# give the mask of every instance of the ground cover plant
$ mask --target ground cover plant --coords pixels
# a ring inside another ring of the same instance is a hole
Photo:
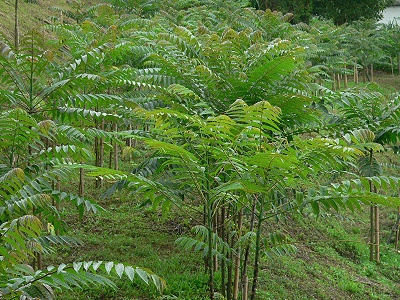
[[[1,137],[2,264],[2,297],[56,297],[58,289],[81,287],[83,291],[66,297],[116,298],[241,299],[260,299],[285,295],[285,289],[268,290],[266,283],[279,265],[283,266],[291,260],[276,258],[290,254],[306,259],[297,263],[299,270],[331,282],[337,281],[340,297],[394,296],[395,259],[381,257],[379,206],[398,207],[398,160],[400,105],[398,92],[389,92],[366,82],[374,79],[374,65],[389,61],[394,74],[392,48],[381,45],[384,35],[393,36],[392,28],[378,28],[372,23],[357,23],[340,27],[317,20],[312,23],[291,25],[289,16],[277,12],[253,10],[238,2],[200,2],[196,4],[176,1],[161,4],[113,1],[91,7],[81,6],[70,22],[58,19],[44,27],[41,33],[32,32],[10,42],[5,39],[1,42]],[[388,268],[365,262],[365,246],[359,246],[361,240],[345,241],[346,234],[338,224],[344,210],[358,214],[370,205],[370,224],[358,232],[369,232],[370,260],[379,263],[391,262]],[[154,290],[122,280],[116,284],[108,275],[121,278],[125,272],[129,282],[139,277],[162,293],[166,277],[169,287],[161,297]],[[328,224],[313,234],[327,240],[322,246],[306,236],[311,234],[308,221],[326,219]],[[332,261],[340,262],[340,267],[316,262],[314,257],[324,256],[326,251]],[[64,235],[68,227],[89,244],[76,253],[81,240]],[[306,297],[326,297],[327,286],[318,289],[305,293]],[[365,278],[382,274],[385,288],[381,289]],[[99,241],[98,232],[108,233],[107,243]],[[189,269],[180,268],[185,259],[193,262]],[[362,262],[369,271],[364,274],[355,262]],[[392,157],[393,164],[382,164],[382,157]],[[361,70],[365,83],[359,85],[358,74]],[[138,262],[145,263],[143,268],[130,267]],[[111,288],[86,287],[89,283]],[[372,286],[365,291],[361,288],[367,284]],[[57,254],[43,256],[52,250]]]

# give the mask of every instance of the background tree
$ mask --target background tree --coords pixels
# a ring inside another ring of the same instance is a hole
[[[356,2],[340,0],[341,1],[329,0],[303,0],[299,1],[293,0],[275,1],[277,0],[261,1],[252,0],[251,2],[254,8],[263,10],[268,9],[281,11],[284,13],[294,13],[294,22],[306,22],[308,23],[312,16],[320,16],[329,19],[333,19],[334,23],[339,25],[363,19],[370,19],[379,20],[382,16],[382,11],[395,1],[389,0],[369,0]]]
[[[397,74],[400,75],[400,25],[396,22],[391,22],[391,23],[383,25],[381,29],[383,37],[382,46],[385,50],[388,56],[391,73],[394,74],[394,70],[397,70]],[[397,63],[397,68],[395,67]]]

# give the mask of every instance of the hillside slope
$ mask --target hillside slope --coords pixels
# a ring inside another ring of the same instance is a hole
[[[65,22],[74,22],[74,20],[68,17],[65,13],[61,13],[61,9],[72,14],[78,14],[82,12],[89,6],[97,1],[68,1],[64,0],[60,1],[48,0],[30,0],[32,1],[19,0],[18,5],[18,13],[20,32],[21,36],[33,28],[38,28],[42,24],[48,24],[54,22],[60,22],[60,18]],[[0,1],[0,33],[8,39],[12,39],[14,35],[15,18],[14,9],[15,2],[11,0],[9,1]]]
[[[354,214],[325,213],[317,220],[311,217],[296,218],[280,224],[271,222],[264,229],[265,233],[278,229],[290,235],[299,251],[295,255],[280,257],[264,257],[261,266],[260,287],[257,300],[275,299],[307,300],[316,299],[326,300],[349,299],[376,299],[385,300],[400,299],[400,254],[395,251],[393,245],[382,244],[382,261],[380,265],[369,262],[369,251],[367,243],[368,227],[368,206]],[[149,268],[167,281],[167,290],[162,298],[151,288],[141,283],[133,284],[126,279],[117,282],[118,290],[99,288],[87,288],[73,292],[67,291],[60,298],[65,300],[94,299],[138,299],[142,300],[157,299],[199,300],[208,299],[207,288],[207,275],[203,271],[203,263],[201,253],[183,251],[175,245],[175,240],[183,234],[188,234],[192,225],[196,222],[176,210],[164,219],[160,213],[137,208],[127,196],[119,195],[113,199],[105,200],[100,203],[108,210],[93,216],[85,216],[82,221],[77,220],[76,212],[67,208],[64,211],[66,222],[75,229],[72,234],[84,241],[83,247],[66,247],[45,259],[47,264],[85,260],[110,260]],[[396,215],[395,210],[387,209],[383,212],[386,222],[382,226],[383,231],[382,242],[386,241]]]

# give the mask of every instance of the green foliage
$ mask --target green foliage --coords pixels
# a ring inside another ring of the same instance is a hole
[[[14,53],[7,44],[2,43],[0,62],[2,66],[2,79],[1,104],[5,108],[0,115],[1,137],[2,142],[0,150],[2,164],[0,171],[0,201],[1,223],[0,246],[2,259],[0,264],[1,294],[3,299],[43,297],[50,299],[55,298],[53,289],[68,289],[90,285],[116,286],[107,276],[115,275],[120,278],[124,272],[131,282],[135,274],[147,284],[152,283],[161,292],[165,285],[164,281],[150,271],[114,263],[90,262],[76,263],[45,268],[38,263],[39,270],[36,270],[35,260],[41,260],[42,254],[51,251],[54,244],[79,245],[77,240],[59,234],[65,229],[59,208],[64,202],[68,202],[76,207],[81,218],[85,211],[97,212],[103,209],[94,202],[74,193],[61,191],[56,187],[61,182],[76,180],[76,172],[69,166],[76,161],[91,160],[93,156],[90,148],[94,135],[108,138],[115,137],[96,129],[85,132],[70,125],[58,125],[63,116],[61,107],[68,105],[69,101],[79,109],[90,104],[97,107],[118,103],[120,98],[102,94],[84,94],[75,88],[87,82],[89,84],[100,77],[87,73],[87,68],[82,74],[77,71],[81,61],[87,63],[91,61],[87,56],[67,67],[64,74],[57,72],[58,76],[52,77],[59,66],[50,50],[43,50],[37,35],[33,34],[22,40],[18,52]],[[95,59],[101,56],[102,47],[97,47],[88,55]],[[84,110],[83,116],[98,116],[98,112],[84,114]],[[115,114],[110,114],[113,120],[121,118]],[[100,116],[106,119],[107,114],[101,111]],[[51,116],[60,117],[60,119],[47,119]],[[71,124],[77,120],[70,118]],[[33,258],[34,264],[29,263]],[[58,97],[56,102],[53,97]]]
[[[272,0],[267,2],[255,0],[252,0],[251,3],[254,8],[265,10],[265,9],[278,10],[287,13],[293,13],[295,22],[308,22],[313,15],[317,15],[329,19],[333,19],[336,24],[342,24],[364,19],[370,19],[379,20],[382,16],[382,11],[388,6],[395,2],[391,0],[382,0],[376,1],[370,0],[357,3],[351,3],[347,1],[340,1],[322,0],[312,1],[308,0],[296,1],[291,0],[279,1]]]
[[[240,293],[231,278],[252,279],[249,297],[255,300],[260,272],[260,263],[263,258],[296,253],[289,235],[265,229],[275,220],[287,220],[300,213],[310,212],[318,217],[326,211],[348,209],[353,211],[366,204],[398,206],[400,201],[390,193],[398,187],[399,178],[384,175],[376,155],[385,150],[384,143],[398,144],[399,107],[397,95],[388,102],[385,95],[367,90],[330,91],[317,82],[339,73],[345,76],[352,74],[347,66],[368,68],[386,54],[376,45],[383,40],[372,23],[340,28],[316,21],[312,26],[292,26],[288,22],[293,16],[242,8],[243,3],[171,1],[165,3],[118,1],[87,8],[82,1],[75,2],[75,11],[63,11],[77,21],[76,25],[53,24],[48,27],[55,36],[51,46],[42,44],[41,36],[32,33],[23,40],[17,52],[5,41],[0,46],[1,83],[0,104],[4,109],[0,116],[0,157],[3,164],[0,175],[1,246],[17,253],[5,257],[2,275],[6,284],[3,293],[53,297],[51,288],[70,288],[91,283],[114,287],[107,274],[127,275],[130,281],[135,273],[147,283],[152,282],[160,291],[165,283],[152,273],[115,263],[85,262],[34,271],[21,263],[50,249],[51,244],[77,245],[77,240],[58,235],[64,224],[58,206],[67,201],[77,207],[81,219],[85,210],[95,213],[102,208],[84,197],[84,171],[96,179],[97,188],[108,180],[114,183],[105,196],[124,188],[131,192],[142,210],[149,205],[154,212],[161,208],[164,217],[175,208],[188,211],[188,215],[200,215],[202,220],[193,225],[193,235],[179,237],[176,243],[185,250],[202,251],[208,276],[210,299],[217,293],[232,299],[232,293]],[[128,153],[137,152],[131,172],[118,169],[120,147],[126,147]],[[56,186],[78,180],[79,175],[79,195],[60,191]],[[302,7],[308,15],[314,8],[306,0]],[[358,285],[342,287],[356,293]],[[221,276],[221,290],[216,283],[216,276]],[[108,168],[104,168],[106,155],[110,159]],[[280,3],[290,10],[293,3]],[[217,263],[222,265],[220,273],[215,272]]]
[[[151,281],[161,293],[166,283],[157,276],[150,272],[137,267],[127,266],[120,263],[116,264],[112,262],[75,262],[70,265],[61,264],[57,267],[50,266],[43,270],[35,271],[28,265],[16,265],[9,271],[7,280],[1,285],[2,296],[9,300],[19,294],[25,297],[46,297],[52,299],[54,298],[53,288],[60,289],[70,289],[78,287],[81,288],[88,285],[103,285],[115,288],[115,283],[103,275],[112,275],[120,278],[124,275],[132,281],[136,275],[147,284]]]

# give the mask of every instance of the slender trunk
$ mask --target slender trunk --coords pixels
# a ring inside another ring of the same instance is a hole
[[[337,89],[340,90],[341,86],[341,74],[337,74],[336,76],[337,80]]]
[[[344,68],[346,69],[346,73],[344,75],[344,86],[347,90],[348,86],[348,77],[347,70],[347,66]]]
[[[359,82],[359,74],[358,69],[357,60],[354,60],[354,81],[357,85]]]
[[[95,166],[99,166],[100,162],[100,141],[99,137],[95,137],[94,145],[95,161]],[[95,187],[98,188],[101,186],[101,181],[100,177],[96,177],[95,180]],[[98,127],[97,125],[96,127]]]
[[[374,218],[375,228],[375,261],[378,263],[380,263],[380,233],[379,214],[379,209],[378,205],[375,205],[374,208],[374,214],[375,220]],[[377,189],[375,185],[373,188],[374,189],[374,193],[377,193]]]
[[[235,265],[234,284],[233,295],[233,299],[236,300],[238,299],[239,291],[240,271],[240,265],[241,251],[240,244],[236,250],[235,261]],[[242,210],[240,209],[238,213],[238,240],[240,240],[242,233]]]
[[[96,136],[94,140],[94,145],[95,161],[95,166],[99,166],[99,137]],[[98,128],[99,128],[99,125],[97,120],[95,120],[95,127]],[[98,111],[98,106],[97,109]],[[97,188],[97,183],[96,185]],[[95,181],[97,182],[97,180]]]
[[[214,225],[213,226],[215,229],[215,233],[218,234],[217,229],[218,231],[219,226],[218,221],[218,212],[217,210],[214,214],[213,221]],[[213,264],[214,272],[217,272],[218,270],[218,257],[216,254],[213,258],[214,260]],[[217,245],[214,246],[217,247]]]
[[[370,205],[370,261],[374,261],[375,243],[374,224],[374,209],[373,205]],[[369,189],[371,193],[373,190],[373,185],[371,180],[369,183]],[[370,158],[372,161],[372,149],[370,152]]]
[[[102,137],[100,138],[99,153],[99,166],[102,167],[103,167],[104,163],[104,138]],[[105,124],[105,120],[103,119],[102,118],[100,130],[104,130]]]
[[[374,209],[372,205],[370,207],[370,261],[374,261],[374,253],[375,249],[374,244]]]
[[[37,268],[38,270],[42,270],[43,266],[43,264],[42,253],[37,253],[36,256],[37,264]]]
[[[45,27],[46,29],[45,24],[46,24],[45,21],[44,17],[42,17],[42,29],[43,27],[42,32],[42,40],[44,46],[45,43]]]
[[[18,1],[20,0],[15,0],[15,4],[14,21],[15,22],[14,27],[14,42],[15,50],[18,51],[19,45],[19,28],[18,11]]]
[[[226,296],[226,277],[225,279],[226,272],[225,259],[222,259],[221,264],[221,292],[224,297]],[[221,209],[221,219],[220,236],[225,240],[226,235],[225,232],[224,220],[225,220],[226,207],[224,205]]]
[[[371,62],[370,69],[370,81],[373,82],[374,80],[374,68],[372,63]]]
[[[332,86],[332,91],[335,91],[336,89],[335,81],[337,80],[335,80],[336,76],[335,73],[333,73],[331,74]]]
[[[207,226],[207,209],[206,205],[204,205],[203,210],[203,225],[206,226]],[[208,256],[204,255],[203,257],[204,261],[204,272],[206,273],[208,272],[209,264],[208,260]]]
[[[43,267],[42,253],[38,252],[34,254],[34,262],[33,266],[35,269],[35,263],[37,267],[37,270],[41,270]],[[42,214],[40,213],[38,213],[37,218],[40,220],[42,220]],[[32,210],[34,216],[36,213],[34,207]],[[36,243],[38,242],[33,242]]]
[[[56,190],[61,191],[61,182],[58,177],[56,183]],[[56,210],[59,211],[60,209],[60,202],[56,201],[55,204]],[[60,234],[60,226],[57,226],[56,233],[55,231],[56,235],[58,235]],[[60,218],[59,220],[61,220]]]
[[[95,166],[99,166],[99,138],[97,137],[95,137],[94,144],[95,160]]]
[[[79,188],[78,195],[82,197],[84,196],[84,172],[83,168],[80,168],[79,171]],[[83,163],[82,161],[81,163]]]
[[[399,240],[400,234],[400,228],[399,224],[400,216],[400,206],[398,209],[398,212],[396,224],[395,227],[396,225],[396,233],[395,248],[397,252],[398,249]],[[399,195],[400,197],[400,194]]]
[[[214,300],[214,275],[213,256],[212,252],[213,248],[213,243],[212,238],[213,232],[212,219],[212,208],[209,204],[208,211],[208,213],[207,217],[208,221],[208,260],[209,266],[208,264],[209,280],[209,292],[210,300]]]
[[[114,169],[117,170],[119,169],[118,160],[119,159],[118,152],[118,144],[115,140],[114,147]],[[114,132],[117,132],[118,131],[118,127],[117,123],[114,123]]]
[[[249,258],[250,250],[250,245],[251,244],[247,245],[245,250],[243,263],[242,272],[242,287],[244,291],[244,285],[246,277],[248,281],[247,272],[247,270]],[[257,199],[258,198],[254,197],[253,202],[252,212],[251,216],[250,225],[250,231],[253,231],[254,229],[255,223],[256,207],[257,203]]]
[[[379,216],[379,208],[376,204],[374,207],[374,213],[375,221],[374,219],[375,225],[375,261],[378,263],[380,263],[380,235]]]
[[[95,141],[96,153],[96,166],[103,167],[104,163],[104,138],[102,137],[98,138],[97,137]],[[96,188],[97,188],[101,187],[102,183],[102,179],[100,178],[96,178]],[[99,127],[102,130],[104,130],[104,120],[103,118]]]
[[[132,138],[128,138],[127,142],[127,146],[130,148],[132,148]],[[131,149],[129,149],[128,161],[130,162],[132,160],[132,156]],[[132,126],[130,123],[128,126],[128,130],[131,131],[132,131]]]
[[[57,191],[61,191],[61,182],[59,178],[57,177],[56,185],[55,188]],[[58,211],[59,207],[59,203],[57,202],[56,201],[55,205]]]
[[[262,227],[263,215],[263,211],[264,201],[260,201],[260,207],[258,217],[257,231],[256,235],[255,256],[254,261],[253,280],[252,289],[251,293],[250,300],[255,300],[257,288],[258,286],[259,268],[259,264],[261,248],[261,235]],[[260,199],[263,200],[262,196]]]
[[[357,68],[356,70],[356,82],[358,85],[359,81],[359,73]]]
[[[248,286],[249,284],[248,277],[246,274],[243,279],[243,285],[242,300],[247,300],[248,298]]]
[[[109,169],[113,168],[112,167],[113,155],[113,150],[111,150],[115,148],[113,147],[110,149],[109,158]],[[112,139],[110,142],[111,146],[113,146],[113,141]]]
[[[227,274],[227,300],[232,300],[232,296],[233,278],[233,262],[232,264],[233,257],[233,251],[229,251],[228,255]],[[234,245],[234,237],[231,233],[231,229],[230,231],[228,228],[226,236],[226,241],[231,249],[233,249]],[[228,207],[227,214],[226,212],[228,219],[231,214],[230,211],[231,207]]]
[[[390,58],[391,71],[391,75],[394,75],[393,58],[391,56]]]
[[[37,258],[36,255],[33,255],[32,261],[31,265],[35,271],[37,270],[36,267],[36,262]]]
[[[227,300],[232,300],[232,296],[233,278],[233,268],[232,259],[233,261],[232,250],[229,254],[228,274],[227,287]],[[232,236],[230,237],[228,233],[228,243],[231,249],[233,248],[234,242],[234,237]]]
[[[208,242],[207,240],[208,251],[207,255],[208,259],[209,286],[209,292],[210,300],[214,300],[214,278],[213,253],[213,238],[212,238],[214,230],[213,227],[213,217],[214,205],[210,198],[210,193],[209,195],[210,187],[210,173],[208,169],[208,166],[210,166],[210,160],[206,152],[207,161],[207,167],[205,173],[206,174],[205,189],[205,197],[206,215],[208,234]]]

